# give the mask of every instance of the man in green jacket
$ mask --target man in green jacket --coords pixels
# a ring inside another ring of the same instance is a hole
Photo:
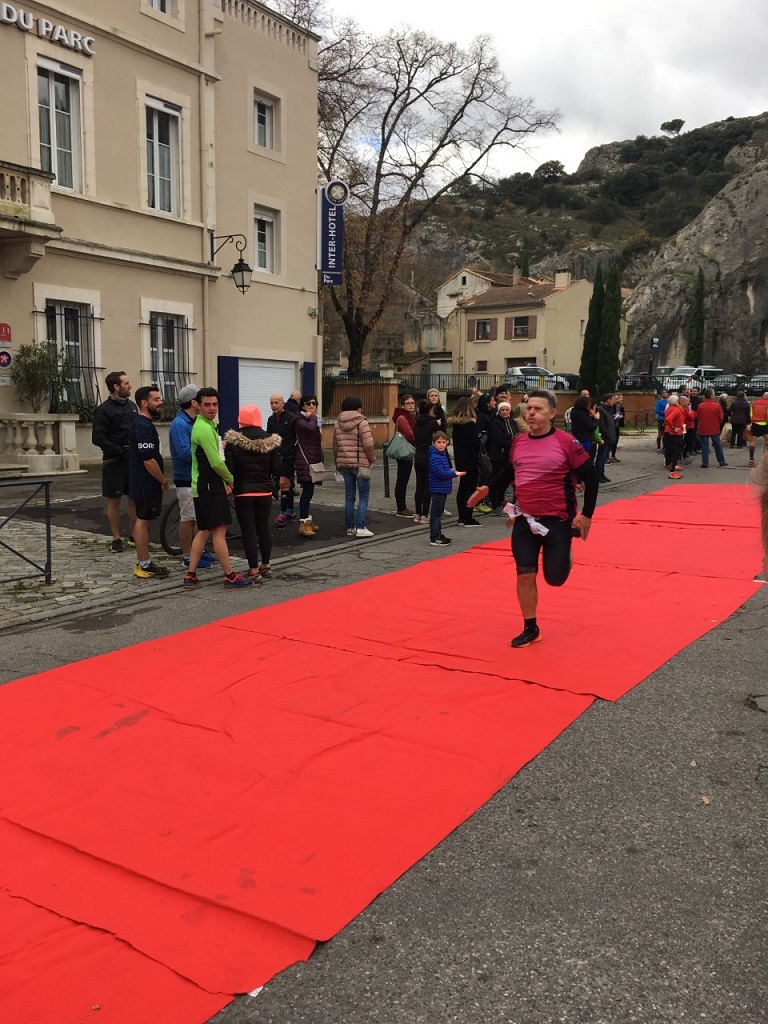
[[[198,530],[192,542],[189,566],[183,585],[185,589],[193,589],[199,585],[196,572],[210,533],[213,547],[225,575],[224,589],[237,589],[253,585],[250,579],[232,570],[225,532],[232,520],[229,499],[232,489],[233,478],[222,456],[219,435],[214,422],[218,416],[219,398],[216,389],[208,387],[200,390],[196,397],[201,411],[195,419],[191,436],[192,460],[192,493]]]

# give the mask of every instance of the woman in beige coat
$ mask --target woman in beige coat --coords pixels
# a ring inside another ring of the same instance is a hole
[[[335,464],[345,483],[345,521],[347,535],[351,537],[372,537],[373,533],[365,525],[369,497],[371,469],[375,461],[375,450],[369,425],[362,412],[362,402],[360,398],[351,396],[343,400],[341,410],[334,429],[333,444]],[[355,510],[356,497],[359,501]]]

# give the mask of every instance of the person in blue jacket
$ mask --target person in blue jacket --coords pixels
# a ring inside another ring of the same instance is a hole
[[[662,452],[662,442],[664,433],[665,417],[665,413],[668,402],[668,390],[662,390],[655,404],[655,414],[657,421],[657,452]]]
[[[428,479],[430,496],[430,543],[435,546],[449,545],[451,540],[442,534],[441,520],[445,507],[447,496],[451,493],[453,477],[463,477],[467,471],[454,471],[446,450],[450,441],[443,431],[438,430],[433,435],[429,455]]]

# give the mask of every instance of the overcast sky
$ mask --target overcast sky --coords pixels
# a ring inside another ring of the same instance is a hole
[[[353,17],[365,28],[378,33],[405,24],[428,31],[442,39],[464,44],[479,33],[491,35],[514,94],[532,98],[542,109],[558,108],[562,116],[560,132],[539,137],[530,154],[515,153],[498,162],[497,172],[532,171],[545,160],[560,159],[571,173],[591,146],[658,133],[661,122],[680,117],[686,121],[683,131],[732,116],[747,116],[768,110],[768,22],[764,0],[727,0],[718,4],[699,0],[642,0],[630,6],[613,0],[589,0],[581,4],[559,0],[533,5],[488,0],[472,3],[456,0],[329,0],[330,7],[339,14]]]

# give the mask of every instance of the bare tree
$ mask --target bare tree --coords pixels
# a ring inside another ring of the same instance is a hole
[[[319,52],[319,169],[323,180],[342,179],[350,186],[351,196],[346,211],[343,285],[329,288],[332,306],[342,321],[349,343],[349,373],[360,372],[367,338],[385,311],[408,238],[439,200],[460,181],[486,173],[491,155],[501,148],[522,147],[536,132],[556,126],[558,113],[538,110],[532,100],[513,96],[488,37],[479,37],[466,49],[439,40],[427,33],[406,28],[377,38],[364,32],[352,21],[322,26],[320,9],[315,4],[313,18],[302,23],[327,33]],[[315,0],[275,0],[276,5],[312,6]]]

